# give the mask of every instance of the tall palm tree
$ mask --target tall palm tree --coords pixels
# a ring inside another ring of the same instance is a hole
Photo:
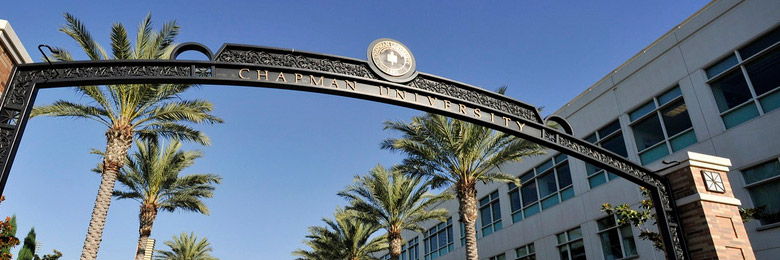
[[[400,121],[393,122],[385,121],[385,128],[402,133],[402,137],[385,139],[381,148],[404,153],[406,157],[402,163],[405,170],[415,175],[428,177],[435,187],[454,186],[459,205],[459,215],[465,226],[466,260],[478,260],[475,225],[478,213],[476,183],[493,181],[512,182],[519,184],[517,178],[500,171],[500,165],[513,161],[517,161],[526,156],[544,154],[543,147],[526,140],[517,138],[506,133],[494,131],[488,128],[434,114],[427,114],[412,118],[411,124]]]
[[[433,220],[445,221],[449,211],[445,209],[427,210],[436,203],[452,198],[451,193],[443,193],[439,195],[428,194],[428,185],[422,182],[422,178],[408,176],[397,169],[388,170],[378,164],[368,175],[362,177],[356,176],[353,184],[337,194],[350,202],[348,209],[355,211],[358,220],[377,224],[386,231],[389,245],[389,253],[392,260],[398,260],[401,253],[401,248],[403,241],[401,234],[403,230],[408,230],[423,233],[425,229],[419,225],[424,221]]]
[[[173,240],[164,242],[170,249],[170,251],[161,250],[157,250],[157,254],[154,258],[157,260],[217,260],[219,259],[210,255],[213,250],[206,238],[198,240],[198,236],[193,233],[188,234],[182,233],[178,237],[173,235]]]
[[[373,254],[387,248],[386,236],[370,237],[381,227],[375,223],[365,222],[356,219],[354,212],[338,208],[334,214],[335,220],[327,219],[323,219],[326,225],[323,227],[319,226],[309,227],[310,234],[306,236],[304,243],[311,248],[311,251],[298,249],[292,253],[300,260],[379,260]]]
[[[198,151],[180,151],[181,143],[174,140],[167,146],[159,145],[157,141],[142,140],[136,142],[138,151],[128,156],[125,166],[121,169],[117,179],[124,189],[118,189],[113,192],[113,196],[119,199],[132,199],[140,202],[139,225],[139,239],[135,259],[142,260],[145,254],[145,245],[151,233],[153,225],[159,210],[171,212],[182,210],[196,212],[208,215],[210,209],[203,203],[202,198],[212,198],[215,185],[221,183],[221,177],[214,174],[192,174],[184,176],[180,176],[181,171],[194,164],[196,159],[202,157],[202,153]],[[99,167],[94,170],[99,173],[103,167]]]
[[[181,100],[179,94],[189,89],[189,85],[170,84],[158,85],[143,84],[139,85],[110,85],[103,88],[96,86],[80,86],[73,89],[91,100],[86,105],[60,100],[50,105],[35,107],[30,116],[56,116],[91,119],[106,126],[106,147],[104,156],[101,182],[96,199],[82,253],[81,260],[92,260],[96,258],[118,170],[123,167],[126,155],[135,137],[150,138],[156,136],[171,137],[207,145],[210,141],[206,135],[183,123],[213,124],[222,122],[221,118],[211,115],[212,103],[202,100]],[[70,14],[66,13],[65,17],[67,24],[59,29],[78,42],[91,60],[120,59],[167,59],[174,47],[173,42],[180,29],[174,21],[165,24],[159,32],[152,31],[151,16],[147,15],[139,26],[135,45],[133,49],[123,24],[112,24],[111,40],[112,56],[108,56],[104,49],[94,40],[81,22]],[[73,60],[71,54],[62,48],[54,48],[58,51],[54,57],[61,61]]]

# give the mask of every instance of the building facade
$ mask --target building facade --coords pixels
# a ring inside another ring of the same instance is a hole
[[[728,170],[727,176],[738,206],[763,210],[756,219],[744,224],[756,259],[776,259],[780,252],[780,176],[780,47],[780,1],[772,0],[712,1],[554,113],[571,122],[576,137],[585,139],[656,171],[668,167],[670,162],[686,160],[694,153],[727,158],[721,167]],[[522,178],[522,187],[500,183],[478,184],[479,217],[477,223],[479,253],[482,259],[664,259],[664,253],[654,249],[651,243],[638,238],[640,229],[617,225],[614,217],[601,211],[602,203],[637,205],[643,198],[638,186],[601,169],[550,150],[547,156],[531,158],[501,169]],[[463,228],[458,219],[457,202],[453,200],[437,205],[449,210],[452,217],[445,222],[425,223],[426,233],[404,233],[403,260],[463,259],[465,254]]]
[[[12,69],[14,65],[33,62],[32,60],[12,28],[8,21],[0,19],[0,93],[4,92],[4,91]]]

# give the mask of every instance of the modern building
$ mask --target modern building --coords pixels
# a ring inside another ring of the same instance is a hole
[[[32,59],[27,52],[12,28],[8,21],[0,19],[0,94],[4,91],[12,69],[14,65],[26,63],[31,63]]]
[[[660,170],[671,165],[663,163],[706,157],[719,168],[726,169],[735,200],[728,202],[741,207],[764,209],[757,219],[744,224],[756,259],[777,259],[780,251],[780,108],[780,0],[716,0],[707,5],[580,94],[554,113],[571,122],[576,135],[654,170]],[[638,238],[640,229],[616,225],[615,219],[600,210],[603,203],[637,205],[643,198],[637,185],[576,159],[551,151],[548,156],[532,158],[501,169],[522,178],[522,188],[501,183],[478,184],[479,216],[477,226],[479,252],[482,259],[664,259],[663,252],[655,250],[650,242]],[[403,260],[463,259],[465,255],[463,228],[459,221],[457,201],[442,202],[437,207],[449,209],[453,216],[443,223],[425,223],[426,233],[404,233]]]

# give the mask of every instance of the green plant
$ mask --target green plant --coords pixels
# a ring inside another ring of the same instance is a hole
[[[36,241],[36,234],[34,228],[31,228],[28,234],[24,239],[23,246],[18,253],[17,260],[31,260],[35,257]]]
[[[429,209],[435,204],[453,197],[450,193],[436,195],[428,193],[428,186],[418,177],[411,177],[406,175],[398,169],[386,169],[379,164],[365,176],[355,176],[353,184],[337,194],[351,202],[347,209],[354,211],[357,219],[364,222],[374,223],[386,230],[389,246],[390,259],[398,260],[403,242],[401,235],[402,230],[409,230],[423,233],[425,229],[419,225],[425,221],[434,220],[445,221],[448,214],[447,209]]]
[[[178,236],[173,236],[172,240],[163,243],[171,249],[169,250],[156,250],[157,253],[154,258],[158,260],[218,260],[218,258],[211,256],[210,253],[213,249],[207,239],[207,238],[198,239],[198,236],[193,233],[188,234],[182,233]]]
[[[311,250],[306,250],[298,249],[291,254],[299,257],[298,260],[376,260],[373,254],[381,250],[387,249],[387,240],[386,236],[371,237],[381,227],[375,223],[361,221],[356,218],[354,212],[338,208],[334,214],[335,220],[327,219],[322,220],[327,225],[323,227],[319,226],[309,227],[310,234],[306,236],[304,244],[311,248]]]
[[[616,206],[611,205],[607,203],[602,204],[601,211],[602,211],[610,215],[615,215],[617,219],[617,225],[621,225],[628,224],[636,227],[640,229],[639,239],[651,241],[657,250],[663,250],[663,243],[662,238],[659,233],[649,229],[645,224],[648,220],[652,220],[655,224],[655,218],[651,212],[653,208],[652,200],[650,200],[649,190],[642,187],[640,187],[642,195],[645,199],[640,201],[640,210],[633,210],[628,204],[624,204]]]
[[[206,145],[210,143],[208,136],[183,123],[209,124],[222,123],[221,119],[210,114],[213,105],[209,102],[202,100],[184,100],[178,95],[191,88],[191,85],[171,84],[136,84],[132,85],[82,86],[73,88],[89,100],[86,104],[80,104],[60,99],[53,104],[35,107],[30,116],[50,116],[80,118],[93,120],[107,127],[105,135],[106,143],[101,182],[88,228],[81,259],[86,260],[94,260],[97,255],[116,178],[135,137],[150,139],[159,136],[195,142]],[[162,29],[156,33],[152,29],[151,15],[147,15],[139,26],[134,48],[131,43],[124,26],[120,22],[111,26],[111,56],[93,39],[82,22],[70,14],[64,13],[66,25],[59,29],[78,43],[91,60],[167,59],[175,46],[173,42],[180,30],[175,21],[164,24]],[[72,61],[72,55],[62,48],[54,48],[56,53],[54,57],[60,61]]]

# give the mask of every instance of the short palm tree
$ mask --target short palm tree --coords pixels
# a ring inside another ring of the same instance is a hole
[[[222,123],[221,119],[210,114],[213,105],[209,102],[202,100],[182,100],[178,95],[192,87],[188,85],[168,84],[158,85],[143,84],[139,85],[111,85],[103,88],[96,86],[78,86],[73,89],[91,100],[88,104],[81,104],[60,100],[50,105],[35,107],[30,116],[53,116],[91,119],[108,127],[105,135],[107,143],[103,160],[102,177],[87,233],[81,258],[83,260],[92,260],[96,259],[115,182],[119,169],[123,167],[126,154],[136,136],[149,139],[157,136],[170,137],[209,145],[209,139],[205,134],[182,123]],[[81,22],[71,15],[66,13],[65,17],[67,24],[59,29],[78,42],[91,60],[122,59],[163,59],[169,56],[174,46],[173,42],[180,29],[175,22],[166,23],[159,32],[152,32],[151,15],[147,16],[139,26],[135,48],[132,47],[123,24],[113,24],[111,33],[112,57],[108,56],[104,49],[94,40]],[[71,54],[62,49],[56,47],[57,53],[55,57],[61,61],[72,60]]]
[[[387,248],[387,243],[386,236],[370,237],[380,228],[378,224],[357,220],[353,212],[338,208],[334,214],[335,220],[327,219],[322,219],[327,225],[323,227],[319,226],[309,227],[310,234],[306,236],[304,243],[311,248],[311,251],[298,249],[292,253],[300,260],[379,260],[373,254]]]
[[[411,123],[385,121],[385,128],[400,132],[403,137],[386,139],[382,144],[382,148],[404,153],[406,157],[402,163],[405,170],[415,175],[428,177],[435,187],[446,186],[453,186],[459,203],[459,215],[465,226],[466,260],[478,260],[475,225],[478,213],[476,183],[493,181],[518,182],[517,178],[500,171],[499,166],[508,162],[517,161],[526,156],[543,154],[544,150],[541,146],[505,133],[494,131],[488,128],[434,114],[427,114],[413,118]]]
[[[182,233],[178,236],[173,236],[171,241],[166,241],[163,243],[171,249],[169,251],[163,250],[157,250],[154,259],[159,260],[217,260],[219,259],[210,255],[213,250],[206,238],[198,240],[198,236],[193,233],[188,234]]]
[[[419,176],[409,176],[397,169],[386,169],[379,164],[365,176],[356,176],[353,184],[337,194],[350,202],[348,209],[354,210],[358,220],[377,224],[386,231],[389,247],[390,260],[399,260],[403,241],[401,234],[403,230],[408,230],[423,233],[425,229],[419,224],[425,221],[432,220],[446,221],[448,214],[447,209],[440,209],[428,210],[436,203],[452,198],[451,193],[443,193],[439,195],[428,193],[429,187]]]
[[[138,151],[129,156],[124,166],[117,177],[123,189],[118,189],[113,192],[114,197],[121,199],[132,199],[140,202],[139,225],[139,239],[135,259],[142,260],[146,252],[144,246],[150,236],[154,222],[159,210],[171,212],[182,210],[196,212],[208,215],[210,209],[203,203],[202,198],[211,198],[216,184],[221,183],[221,177],[214,174],[192,174],[184,176],[180,175],[181,171],[194,164],[196,159],[202,157],[202,153],[198,151],[180,151],[181,143],[174,140],[167,147],[155,141],[142,140],[136,142]],[[98,172],[102,167],[94,169]]]

